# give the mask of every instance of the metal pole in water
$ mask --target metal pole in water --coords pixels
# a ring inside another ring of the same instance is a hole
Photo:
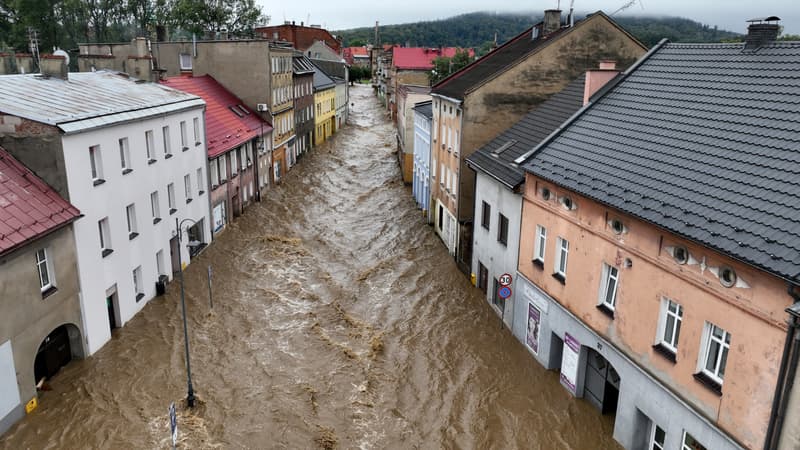
[[[181,285],[181,291],[180,289],[184,333],[185,339],[185,350],[187,373],[187,406],[191,408],[194,407],[195,401],[195,397],[191,378],[190,355],[189,350],[188,331],[186,313],[184,283],[184,279],[182,263],[181,246],[181,232],[178,218],[176,218],[176,226],[178,241],[178,250],[179,273]]]
[[[212,269],[210,265],[209,264],[207,272],[208,276],[208,290],[210,307],[213,309],[212,287],[212,281],[211,283],[212,273]]]

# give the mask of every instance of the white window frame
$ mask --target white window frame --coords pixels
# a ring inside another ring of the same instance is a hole
[[[148,163],[152,163],[156,161],[155,154],[153,130],[145,131],[146,150],[147,160],[148,158]]]
[[[151,211],[154,222],[155,223],[161,219],[161,214],[159,202],[159,196],[158,191],[153,191],[150,195],[151,207]]]
[[[661,301],[658,331],[656,343],[661,345],[674,353],[677,353],[677,346],[679,342],[679,337],[682,320],[683,309],[682,305],[671,299],[666,297],[662,297]],[[669,342],[666,338],[666,331],[671,328],[672,338]],[[673,304],[675,307],[675,312],[670,309]],[[673,319],[670,327],[669,321],[670,317]]]
[[[144,294],[143,290],[142,281],[142,270],[141,266],[137,266],[132,272],[132,276],[133,280],[134,290],[136,301],[138,302]]]
[[[727,364],[727,358],[730,348],[730,340],[731,334],[724,329],[710,322],[706,321],[704,326],[701,347],[702,351],[698,360],[698,370],[720,385],[723,385],[725,367]],[[717,343],[720,350],[717,355],[713,370],[707,369],[712,345]],[[722,331],[722,338],[717,338],[714,334],[715,329]],[[726,364],[721,364],[724,358]],[[720,377],[720,368],[723,373]]]
[[[181,121],[179,125],[180,127],[180,133],[182,150],[186,151],[189,147],[188,146],[187,138],[188,140],[187,134],[186,123],[185,121]]]
[[[192,200],[192,192],[191,179],[190,174],[187,173],[184,177],[184,183],[185,191],[186,203],[190,203]]]
[[[566,274],[568,259],[569,245],[569,241],[560,236],[558,236],[556,242],[556,259],[554,265],[554,274],[559,275],[564,278],[566,278]]]
[[[611,310],[615,310],[619,284],[619,269],[616,267],[603,262],[602,269],[601,287],[599,292],[598,305],[605,306]],[[609,294],[609,289],[611,289],[611,301],[608,300]],[[610,285],[613,280],[613,287]]]
[[[214,186],[218,186],[220,183],[218,171],[218,164],[217,159],[214,159],[209,165],[211,172],[210,178],[210,182],[212,186],[212,190]]]
[[[110,235],[110,229],[108,216],[98,221],[98,229],[100,241],[100,246],[101,252],[105,252],[107,250],[113,251]]]
[[[169,183],[167,186],[168,197],[168,201],[169,213],[172,214],[177,211],[175,194],[174,183]]]
[[[138,235],[135,208],[135,204],[131,204],[126,207],[126,214],[127,226],[130,240]]]
[[[545,253],[546,248],[547,228],[537,223],[536,229],[536,233],[534,247],[534,255],[533,260],[538,262],[544,263]]]
[[[170,130],[168,125],[162,127],[162,132],[163,142],[164,148],[165,158],[168,158],[172,156],[172,152],[170,138]]]
[[[235,149],[229,152],[230,156],[230,163],[232,170],[232,176],[237,173],[239,168],[237,159],[238,155],[238,149]]]
[[[199,118],[193,118],[194,137],[195,141],[195,145],[199,145],[201,144],[200,135],[200,123]]]
[[[52,265],[52,261],[48,253],[50,248],[44,247],[36,251],[36,262],[40,285],[40,289],[42,293],[50,289],[55,287],[54,274]]]
[[[188,53],[180,53],[179,56],[180,71],[188,71],[193,69],[192,64],[192,55]]]
[[[89,146],[89,154],[91,171],[92,181],[96,182],[100,182],[104,181],[103,178],[102,161],[101,150],[99,145]]]
[[[649,437],[649,442],[647,448],[649,450],[663,450],[665,441],[660,442],[656,441],[657,430],[661,430],[664,441],[666,440],[666,434],[665,430],[661,429],[656,423],[652,423],[650,432]]]
[[[124,174],[128,173],[133,170],[130,158],[129,144],[128,137],[118,139],[119,144],[120,156],[120,160],[122,172]]]
[[[163,249],[159,249],[156,253],[156,258],[157,276],[163,275],[167,275],[164,269]]]
[[[683,433],[681,444],[681,450],[696,450],[696,447],[693,447],[688,444],[687,444],[686,440],[687,436],[691,438],[695,443],[701,446],[704,450],[707,448],[703,445],[699,441],[684,430]]]
[[[196,178],[198,192],[198,196],[202,195],[205,191],[205,186],[203,182],[203,171],[202,167],[197,169],[197,180]]]

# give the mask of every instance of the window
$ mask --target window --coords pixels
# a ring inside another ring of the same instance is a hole
[[[102,172],[102,163],[100,150],[100,146],[92,146],[89,148],[89,152],[91,171],[92,178],[94,186],[104,183]]]
[[[736,273],[732,267],[726,266],[722,266],[719,270],[719,280],[723,286],[729,288],[735,286],[737,281],[737,277]]]
[[[137,266],[132,272],[133,281],[135,296],[137,302],[141,300],[144,296],[142,285],[142,275],[141,266]]]
[[[618,269],[615,267],[603,262],[600,295],[598,305],[602,308],[606,308],[610,311],[613,312],[615,308],[618,285]]]
[[[557,256],[554,267],[554,276],[560,280],[560,281],[564,282],[566,274],[567,263],[569,244],[567,240],[559,236],[557,239],[556,246]]]
[[[544,262],[546,243],[547,229],[541,225],[536,225],[536,236],[534,246],[534,256],[533,260],[542,263]]]
[[[218,163],[216,159],[209,164],[210,170],[210,178],[211,188],[213,189],[219,185],[220,183],[218,169]]]
[[[665,441],[665,432],[659,427],[653,423],[652,428],[650,435],[650,443],[647,450],[663,450]]]
[[[200,137],[200,125],[199,118],[194,118],[193,121],[194,135],[195,145],[197,146],[201,144]]]
[[[151,210],[154,224],[158,223],[161,220],[160,215],[160,211],[158,193],[157,191],[152,192],[150,197],[151,201]]]
[[[683,432],[683,438],[681,450],[707,450],[706,447],[701,444],[687,432]]]
[[[43,294],[48,291],[55,288],[55,283],[52,276],[53,275],[52,264],[48,255],[48,248],[42,248],[36,252],[36,261],[40,284],[40,289]]]
[[[99,233],[100,245],[102,257],[106,257],[114,251],[111,246],[110,233],[108,218],[107,217],[102,219],[98,223],[98,229]]]
[[[192,58],[191,54],[185,53],[180,53],[179,57],[180,69],[180,70],[184,71],[188,71],[192,70]]]
[[[197,182],[198,196],[200,196],[204,194],[205,185],[203,176],[203,172],[202,168],[198,168],[197,171],[197,176],[196,180]]]
[[[232,173],[232,178],[233,178],[237,175],[238,171],[238,167],[237,160],[238,152],[239,151],[235,150],[230,152],[231,167]]]
[[[168,195],[168,200],[169,214],[173,214],[177,211],[176,207],[175,194],[174,183],[169,183],[167,187]]]
[[[568,210],[572,210],[576,209],[576,205],[575,204],[571,197],[567,196],[562,196],[559,200],[561,204],[564,208]]]
[[[168,126],[162,127],[163,143],[164,147],[165,159],[171,158],[172,156],[170,141],[170,135]]]
[[[711,382],[716,383],[720,389],[723,382],[728,353],[730,346],[731,334],[719,327],[711,323],[706,322],[703,334],[703,342],[704,346],[701,355],[701,374],[709,378]]]
[[[485,294],[487,293],[488,285],[488,270],[479,260],[478,267],[478,288]]]
[[[148,165],[156,162],[155,156],[154,143],[154,139],[152,129],[145,132],[146,148],[146,152],[148,161]]]
[[[120,163],[121,163],[122,174],[124,175],[132,171],[130,156],[128,138],[120,138],[119,141]]]
[[[689,253],[686,247],[682,246],[675,246],[673,249],[673,257],[676,263],[683,265],[687,263],[689,258]]]
[[[220,183],[227,181],[227,161],[224,155],[217,159],[219,165],[218,169],[219,173]]]
[[[544,187],[543,187],[541,191],[541,195],[544,200],[546,201],[550,200],[551,196],[552,195],[550,190],[548,188]]]
[[[180,124],[180,134],[182,150],[184,151],[188,150],[187,134],[186,123],[185,121],[181,121]]]
[[[499,293],[500,285],[498,279],[494,278],[493,283],[492,304],[504,310],[504,303],[505,303],[504,299],[500,298]]]
[[[497,240],[504,245],[507,245],[508,233],[508,220],[503,214],[499,214],[499,223]]]
[[[659,344],[669,350],[674,354],[677,352],[677,347],[679,339],[683,311],[681,305],[667,298],[663,298],[661,304],[661,319],[659,325]]]
[[[489,204],[484,201],[482,203],[482,227],[488,231],[490,228],[491,208]]]
[[[157,274],[160,275],[166,275],[164,268],[163,250],[159,250],[156,254],[156,260]]]
[[[126,215],[129,238],[131,240],[138,236],[136,219],[135,206],[134,204],[131,204],[126,207]]]
[[[190,178],[190,174],[186,174],[184,177],[185,193],[186,203],[190,203],[192,201],[191,182]]]

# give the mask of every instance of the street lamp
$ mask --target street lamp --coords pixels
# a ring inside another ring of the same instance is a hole
[[[187,373],[187,404],[191,409],[195,404],[195,398],[191,375],[188,333],[186,314],[184,282],[181,249],[181,242],[182,238],[181,225],[185,222],[190,222],[195,225],[198,224],[192,219],[185,219],[179,222],[179,218],[175,218],[178,242],[178,246],[177,250],[178,254],[180,285],[180,294],[182,310],[183,325],[185,341],[185,353]]]

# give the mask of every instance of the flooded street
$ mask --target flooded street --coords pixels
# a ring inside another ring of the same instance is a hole
[[[279,186],[269,191],[266,200],[251,207],[187,268],[185,273],[193,381],[200,404],[195,410],[178,414],[181,448],[453,448],[594,449],[617,448],[611,436],[613,422],[581,399],[573,399],[559,383],[557,373],[545,371],[499,321],[416,209],[409,189],[400,182],[393,129],[368,86],[351,87],[352,108],[348,124],[334,139],[305,155]],[[52,390],[41,393],[39,408],[0,438],[1,448],[169,448],[168,405],[186,397],[186,377],[178,280],[170,284],[166,295],[154,299],[94,356],[68,365],[52,381]],[[213,266],[214,310],[209,307],[205,268]]]

